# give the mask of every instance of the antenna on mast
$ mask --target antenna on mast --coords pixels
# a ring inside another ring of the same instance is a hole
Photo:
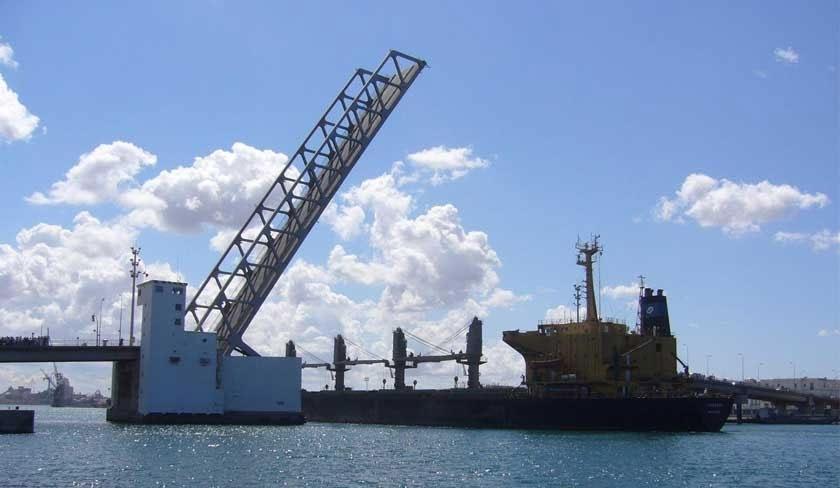
[[[641,299],[643,295],[645,286],[645,279],[646,277],[640,274],[638,275],[639,283],[639,300],[637,306],[637,318],[636,329],[639,333],[641,330],[641,316],[642,312],[641,305]]]
[[[575,291],[573,296],[575,300],[576,310],[576,322],[580,323],[580,307],[582,295],[581,293],[582,285],[578,283],[573,286]]]

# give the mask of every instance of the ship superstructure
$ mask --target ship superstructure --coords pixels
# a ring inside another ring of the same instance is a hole
[[[541,321],[535,331],[504,331],[503,340],[523,356],[526,364],[525,382],[530,392],[539,396],[602,397],[668,396],[679,393],[684,387],[684,377],[677,375],[676,338],[671,334],[666,297],[661,289],[656,291],[641,287],[639,299],[640,312],[638,328],[632,331],[626,324],[613,320],[603,320],[598,316],[593,267],[603,250],[596,236],[589,242],[577,244],[578,264],[585,268],[586,311],[584,320],[553,319]]]

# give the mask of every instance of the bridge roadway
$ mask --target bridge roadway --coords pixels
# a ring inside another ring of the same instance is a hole
[[[138,360],[140,356],[140,346],[62,346],[0,346],[0,363],[51,362],[108,362]]]
[[[779,390],[758,385],[754,383],[725,381],[714,379],[698,379],[691,382],[691,388],[697,391],[708,390],[723,394],[736,396],[779,404],[803,405],[812,403],[827,404],[835,408],[840,408],[840,399],[826,397],[788,390]]]

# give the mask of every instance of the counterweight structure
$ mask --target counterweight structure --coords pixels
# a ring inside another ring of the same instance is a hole
[[[202,284],[187,308],[187,319],[192,321],[197,330],[214,330],[217,334],[219,352],[228,356],[234,351],[250,356],[257,356],[257,352],[243,341],[243,335],[260,307],[329,202],[404,94],[425,66],[425,62],[396,51],[391,51],[373,72],[359,68],[340,92],[294,154],[227,248],[218,262]]]

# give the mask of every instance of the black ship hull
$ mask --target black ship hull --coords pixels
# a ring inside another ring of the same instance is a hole
[[[336,391],[303,392],[303,412],[307,421],[375,424],[495,428],[570,430],[700,432],[719,432],[730,413],[733,401],[727,398],[697,397],[673,398],[538,398],[502,390],[409,390],[403,391],[381,390],[377,391]]]

